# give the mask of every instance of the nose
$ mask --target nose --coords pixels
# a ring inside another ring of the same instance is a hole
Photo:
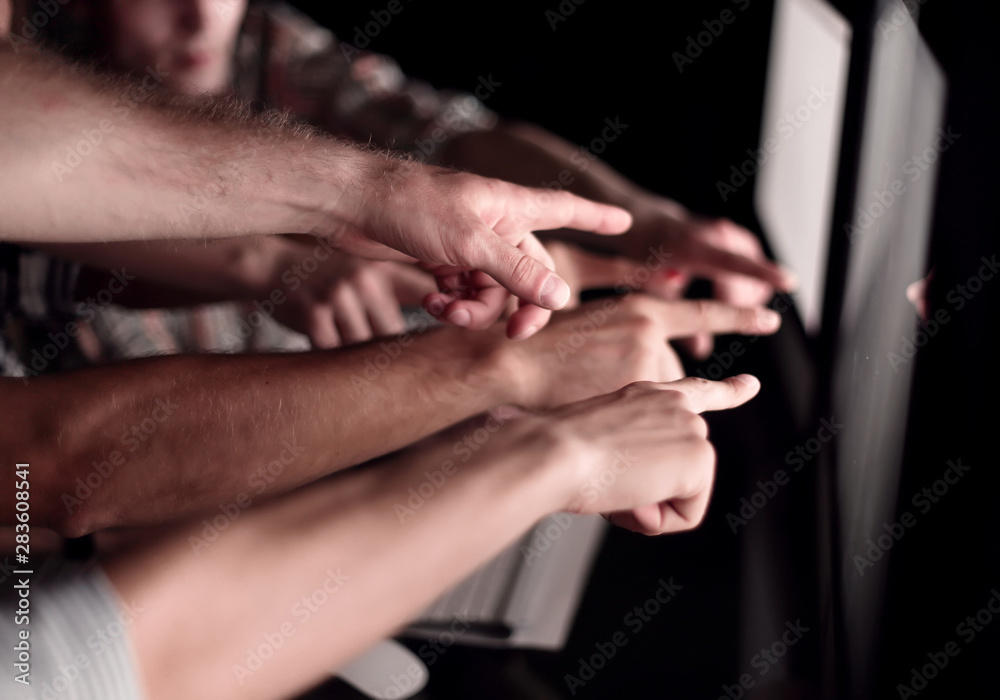
[[[212,3],[199,0],[178,0],[179,9],[177,17],[177,23],[179,28],[189,35],[196,35],[204,30],[210,21],[209,13],[212,9],[208,6]]]

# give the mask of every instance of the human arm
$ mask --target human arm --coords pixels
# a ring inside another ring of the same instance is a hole
[[[651,534],[691,529],[703,518],[713,481],[714,457],[699,411],[737,406],[754,396],[759,386],[753,378],[736,378],[717,383],[689,379],[666,385],[637,385],[544,415],[506,422],[466,463],[456,456],[456,435],[442,436],[363,470],[346,473],[240,515],[215,542],[195,556],[190,539],[200,537],[199,524],[182,525],[143,550],[117,556],[104,567],[123,601],[139,612],[128,631],[151,699],[185,697],[260,699],[291,696],[310,687],[382,637],[392,633],[445,590],[500,551],[542,517],[556,511],[623,513],[652,505],[658,516],[640,529]],[[401,520],[397,507],[434,472],[451,472],[417,511]],[[249,655],[263,644],[273,647],[264,664],[250,663]],[[609,488],[592,489],[594,483],[618,465]],[[631,462],[622,470],[618,455],[626,451]]]
[[[71,535],[116,525],[150,524],[232,503],[242,493],[254,499],[279,493],[398,448],[478,413],[507,403],[538,411],[613,391],[633,381],[675,380],[684,373],[666,341],[700,332],[773,333],[781,320],[768,309],[740,309],[710,302],[668,302],[633,293],[629,298],[601,300],[556,317],[550,329],[520,344],[505,340],[502,324],[477,334],[450,327],[331,351],[289,355],[185,356],[149,358],[27,380],[3,379],[0,412],[10,417],[0,439],[0,452],[33,462],[36,521]],[[1,490],[0,512],[13,513],[10,490]]]
[[[441,162],[482,174],[555,190],[565,189],[595,200],[619,205],[633,214],[634,226],[624,237],[598,238],[585,232],[562,230],[555,235],[603,252],[643,261],[652,253],[669,256],[671,267],[686,280],[692,276],[706,277],[714,282],[716,299],[741,306],[752,306],[766,302],[775,291],[790,291],[796,284],[790,272],[766,258],[757,238],[744,228],[726,219],[710,219],[693,214],[678,203],[642,188],[615,171],[586,148],[575,146],[537,126],[515,122],[502,122],[492,130],[482,130],[456,136],[446,145]],[[601,136],[606,142],[616,140],[627,127],[616,118],[603,125]],[[710,340],[702,336],[695,348],[698,355],[711,348]]]
[[[441,162],[485,175],[533,186],[546,184],[553,190],[566,189],[592,200],[616,204],[632,212],[635,222],[628,235],[620,238],[598,238],[579,231],[561,231],[562,237],[586,244],[590,248],[641,259],[648,255],[650,247],[664,246],[672,256],[674,265],[710,278],[734,274],[757,279],[775,289],[787,292],[794,281],[784,269],[764,257],[759,245],[746,245],[744,238],[753,239],[753,235],[736,225],[722,237],[716,233],[730,227],[694,215],[679,203],[640,187],[613,169],[584,147],[575,146],[538,126],[508,120],[489,130],[481,130],[455,136],[446,146]],[[623,133],[623,125],[616,119],[602,129],[602,139],[613,140]]]
[[[548,321],[548,309],[561,307],[568,295],[565,284],[546,267],[551,263],[531,231],[564,226],[617,234],[629,228],[632,219],[620,209],[588,202],[565,193],[540,205],[539,192],[510,184],[405,161],[324,136],[274,113],[254,115],[246,108],[223,101],[169,96],[151,73],[141,83],[98,77],[43,52],[23,49],[17,54],[0,42],[0,102],[5,129],[0,134],[0,237],[10,240],[64,242],[141,238],[222,237],[274,233],[304,233],[329,238],[333,246],[367,257],[418,260],[443,280],[480,271],[473,295],[449,303],[443,315],[447,321],[459,310],[457,321],[478,329],[487,326],[501,313],[507,290],[524,301],[524,308],[509,320],[510,336],[525,337]]]
[[[116,303],[135,308],[158,308],[195,305],[223,301],[261,302],[277,289],[287,298],[274,312],[275,319],[308,337],[315,348],[325,349],[365,341],[377,336],[400,334],[406,329],[400,305],[419,306],[425,296],[435,290],[432,276],[410,264],[367,260],[340,252],[321,239],[304,237],[302,242],[282,236],[260,236],[211,241],[125,241],[109,243],[43,244],[37,247],[49,253],[83,263],[78,286],[80,299],[109,286],[111,271],[128,271],[130,283],[116,295]]]

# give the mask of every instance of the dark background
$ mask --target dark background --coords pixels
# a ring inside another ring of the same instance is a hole
[[[396,57],[406,72],[440,86],[472,91],[481,75],[502,83],[485,103],[500,114],[536,122],[578,144],[598,137],[605,118],[618,118],[630,126],[601,156],[643,186],[674,198],[695,211],[729,217],[754,229],[751,182],[723,203],[715,185],[757,145],[772,7],[766,1],[645,4],[626,0],[585,0],[553,27],[545,11],[559,12],[560,2],[402,2],[404,7],[366,48]],[[600,556],[567,649],[559,654],[482,652],[453,648],[432,667],[431,697],[569,697],[563,674],[578,674],[579,660],[623,627],[623,615],[656,592],[658,578],[671,576],[685,588],[575,695],[586,698],[625,697],[717,698],[748,668],[755,648],[746,643],[755,600],[747,594],[744,573],[753,561],[774,562],[779,589],[770,592],[814,630],[772,671],[770,688],[755,687],[748,697],[815,697],[835,691],[836,675],[822,672],[830,648],[822,644],[821,566],[816,548],[817,484],[808,473],[777,496],[766,518],[733,535],[724,517],[759,477],[783,465],[783,455],[809,435],[800,432],[801,412],[789,401],[779,340],[756,343],[729,371],[755,371],[765,383],[761,396],[749,406],[710,419],[720,456],[717,488],[706,524],[694,533],[651,539],[613,530]],[[895,686],[952,638],[957,623],[983,606],[992,587],[1000,585],[997,508],[997,313],[1000,284],[988,285],[918,357],[902,493],[906,497],[939,476],[947,459],[961,458],[975,469],[892,553],[885,617],[871,622],[885,633],[876,697],[899,697]],[[988,2],[928,0],[921,9],[921,29],[948,75],[950,90],[946,122],[963,137],[942,159],[930,264],[936,270],[929,294],[932,306],[944,304],[944,294],[977,272],[980,256],[1000,252],[996,208],[1000,150],[996,136],[998,48]],[[998,697],[1000,622],[993,623],[917,697]],[[367,1],[316,6],[297,3],[347,42],[388,3]],[[672,56],[728,8],[736,19],[680,72]],[[851,19],[868,5],[862,2],[833,3]],[[769,532],[770,544],[750,538],[753,526]],[[539,684],[532,692],[517,684],[530,677]]]

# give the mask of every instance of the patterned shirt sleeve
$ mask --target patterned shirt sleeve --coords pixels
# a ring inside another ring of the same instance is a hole
[[[263,101],[268,106],[285,110],[336,135],[408,153],[417,160],[434,162],[441,152],[441,146],[455,135],[493,128],[497,117],[472,94],[436,90],[426,83],[406,77],[396,62],[385,56],[360,50],[340,41],[330,32],[288,6],[279,4],[251,8],[246,18],[237,51],[236,90],[240,96]]]

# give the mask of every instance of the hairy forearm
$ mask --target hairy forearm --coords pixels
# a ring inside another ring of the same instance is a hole
[[[509,373],[496,349],[502,328],[473,334],[443,327],[415,337],[388,339],[334,351],[290,355],[188,356],[152,358],[28,380],[6,379],[0,399],[7,424],[0,438],[0,452],[32,463],[37,521],[71,535],[111,526],[152,524],[197,511],[212,510],[249,498],[253,501],[282,492],[340,469],[391,452],[467,417],[515,399]],[[12,492],[0,491],[3,512],[13,513]]]
[[[142,238],[218,237],[277,232],[309,232],[318,202],[335,209],[338,192],[358,177],[364,159],[358,150],[307,129],[286,124],[273,115],[253,116],[245,109],[215,101],[193,100],[171,95],[153,68],[142,81],[98,77],[44,53],[22,48],[16,55],[5,42],[0,42],[0,120],[5,125],[0,135],[0,238],[25,241],[97,241]]]
[[[544,515],[560,508],[564,481],[555,477],[555,442],[514,422],[506,424],[468,463],[459,463],[454,448],[461,436],[443,436],[364,470],[341,475],[245,513],[209,547],[196,553],[191,544],[201,535],[199,524],[178,528],[138,554],[122,554],[105,566],[123,601],[142,611],[130,633],[151,699],[197,696],[240,699],[286,697],[304,690],[413,617],[443,591],[489,559]],[[458,463],[429,499],[411,515],[401,519],[397,509],[428,476]],[[248,660],[249,650],[258,649],[267,634],[282,636],[281,648],[261,667]],[[214,592],[226,591],[228,605],[220,606]],[[209,591],[208,595],[190,596],[189,591]]]

